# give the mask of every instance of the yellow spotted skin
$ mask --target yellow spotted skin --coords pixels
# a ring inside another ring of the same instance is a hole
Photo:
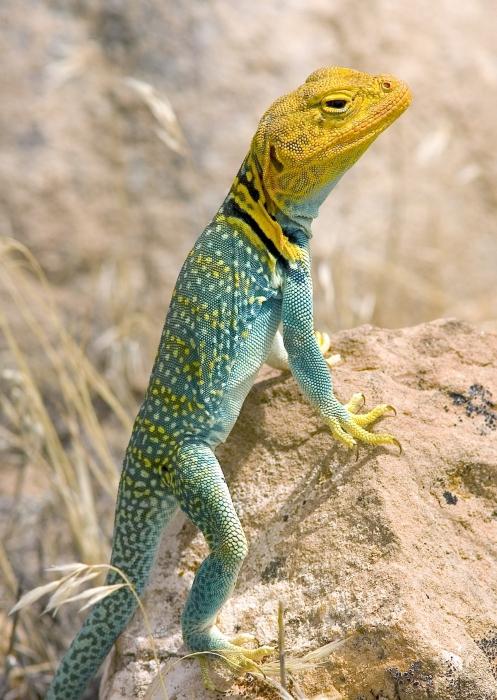
[[[397,443],[391,435],[371,432],[370,426],[392,408],[383,404],[366,413],[359,413],[363,396],[356,393],[347,405],[340,404],[333,392],[331,375],[314,331],[310,255],[310,224],[330,190],[373,140],[405,110],[411,98],[407,86],[392,76],[375,76],[344,68],[327,68],[314,72],[300,88],[276,101],[262,118],[247,155],[222,206],[200,236],[183,265],[170,304],[146,395],[139,411],[125,457],[117,501],[111,562],[126,573],[140,595],[147,583],[162,529],[179,506],[204,533],[211,552],[197,572],[181,618],[184,641],[190,650],[221,653],[234,668],[247,671],[269,648],[249,649],[228,640],[215,625],[218,612],[231,593],[248,546],[214,450],[228,435],[259,368],[278,346],[303,391],[320,414],[334,436],[350,448],[360,442],[371,445]],[[128,589],[121,589],[96,604],[62,661],[46,697],[50,700],[78,699],[135,610],[136,601]],[[110,573],[109,584],[119,579]]]

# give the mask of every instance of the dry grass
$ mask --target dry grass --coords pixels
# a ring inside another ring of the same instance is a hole
[[[0,327],[16,369],[3,370],[3,378],[11,387],[11,391],[1,394],[2,410],[8,421],[0,434],[7,446],[21,454],[25,463],[31,463],[46,471],[70,529],[71,536],[82,559],[87,562],[101,561],[104,553],[95,495],[97,488],[113,498],[117,489],[118,471],[96,409],[97,397],[115,415],[127,432],[131,429],[131,422],[126,412],[111,390],[64,328],[41,270],[27,249],[15,241],[6,240],[0,249],[0,276],[2,283],[26,329],[31,335],[28,348],[21,346],[5,313],[0,315]],[[47,362],[42,371],[50,374],[52,392],[61,403],[57,407],[57,422],[40,390],[29,355],[36,346]],[[38,315],[40,291],[26,275],[26,264],[39,280],[42,293],[42,316]],[[70,448],[64,446],[61,434]]]
[[[11,610],[10,615],[27,608],[47,594],[51,594],[43,613],[51,612],[55,615],[61,606],[75,602],[84,602],[79,610],[84,611],[104,598],[123,587],[128,587],[135,597],[139,608],[142,614],[156,665],[159,667],[159,660],[148,616],[139,596],[126,574],[116,567],[106,564],[87,565],[80,563],[71,563],[66,565],[51,567],[50,571],[62,573],[62,577],[51,582],[35,588],[24,594]],[[78,591],[82,585],[108,571],[114,571],[123,579],[123,583],[92,587]],[[167,700],[167,693],[161,672],[158,672],[158,680],[163,696]]]
[[[0,403],[2,415],[0,430],[1,449],[8,462],[17,464],[8,517],[1,532],[0,563],[5,597],[13,602],[22,590],[40,581],[44,562],[77,557],[89,565],[108,560],[111,514],[118,481],[118,465],[102,425],[102,416],[118,427],[120,433],[129,433],[131,426],[130,418],[105,381],[64,327],[43,273],[28,250],[15,241],[6,239],[0,245],[0,275],[2,298],[11,302],[0,315],[0,328],[4,343],[4,361],[1,379]],[[10,699],[41,697],[46,681],[46,676],[67,640],[65,625],[56,626],[47,621],[38,622],[36,611],[28,610],[20,616],[0,619],[0,631],[5,657],[5,692]]]
[[[186,141],[172,106],[166,95],[162,94],[153,86],[149,83],[132,77],[127,77],[124,82],[142,99],[144,104],[150,111],[156,122],[155,132],[159,139],[162,141],[175,153],[184,154],[186,150]]]

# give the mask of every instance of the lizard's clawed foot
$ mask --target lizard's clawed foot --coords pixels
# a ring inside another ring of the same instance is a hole
[[[394,444],[402,451],[401,443],[394,437],[386,433],[373,433],[368,430],[377,420],[388,415],[397,415],[394,407],[387,404],[380,404],[367,413],[360,414],[356,412],[365,404],[365,396],[361,393],[355,393],[344,407],[348,414],[347,418],[337,417],[328,418],[326,422],[333,436],[351,449],[356,448],[359,442],[372,446]]]
[[[230,639],[226,647],[211,650],[214,658],[221,659],[233,670],[238,673],[243,673],[253,671],[260,671],[258,663],[275,651],[274,647],[264,645],[260,646],[255,646],[258,642],[254,635],[247,633],[241,633]],[[216,690],[209,673],[209,655],[199,656],[202,677],[205,687],[210,690]],[[247,648],[246,644],[252,645]]]
[[[239,646],[238,648],[222,649],[218,653],[223,656],[226,662],[232,667],[239,671],[244,671],[257,670],[257,663],[274,652],[274,648],[270,646],[261,646],[253,649]]]
[[[315,329],[314,335],[318,345],[321,353],[327,364],[331,367],[335,365],[340,362],[341,358],[339,354],[330,354],[331,342],[329,335],[325,332],[321,332]]]
[[[230,647],[218,651],[223,656],[230,666],[234,666],[238,670],[243,671],[256,670],[258,662],[275,651],[273,647],[264,645],[258,646],[258,640],[253,634],[247,633],[240,633],[230,639]]]

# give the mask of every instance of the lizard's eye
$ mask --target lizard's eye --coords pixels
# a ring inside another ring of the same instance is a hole
[[[348,102],[344,99],[331,99],[333,100],[328,100],[325,102],[325,106],[335,109],[342,109],[347,103]]]
[[[341,113],[345,112],[350,101],[348,97],[344,96],[330,96],[324,98],[321,103],[321,107],[325,112],[334,113]]]

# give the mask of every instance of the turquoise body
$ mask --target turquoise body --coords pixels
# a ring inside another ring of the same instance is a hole
[[[307,229],[283,220],[289,239],[301,252],[300,260],[291,262],[282,256],[253,219],[238,206],[231,190],[221,209],[200,236],[183,265],[171,301],[146,396],[135,421],[124,462],[117,501],[111,563],[126,573],[140,595],[146,585],[163,528],[178,507],[203,531],[211,552],[198,570],[182,615],[183,639],[191,651],[236,649],[214,625],[217,613],[230,594],[247,551],[247,543],[214,449],[228,436],[258,370],[267,357],[281,321],[290,367],[310,399],[323,414],[347,414],[333,395],[330,374],[313,335],[312,291]],[[79,697],[136,609],[136,600],[128,589],[121,589],[96,604],[62,661],[47,695],[48,700],[73,700]],[[248,182],[246,161],[236,180]],[[120,582],[118,574],[110,573],[108,583]],[[315,200],[308,211],[317,212]],[[257,203],[257,194],[252,188],[253,202]]]

